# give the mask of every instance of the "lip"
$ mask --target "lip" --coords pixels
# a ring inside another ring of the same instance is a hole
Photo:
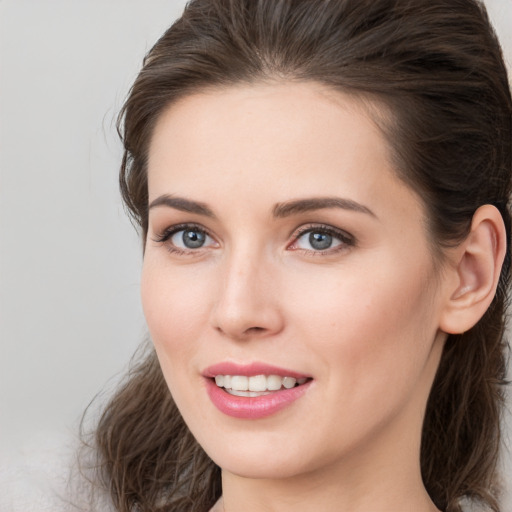
[[[297,379],[304,378],[310,378],[310,375],[299,373],[295,371],[260,362],[254,362],[247,364],[239,364],[232,362],[221,362],[205,369],[202,373],[203,376],[209,378],[215,378],[216,375],[238,375],[242,376],[271,375],[277,375],[283,377],[289,376]]]
[[[222,388],[218,387],[213,379],[217,375],[240,375],[244,376],[267,375],[289,376],[297,379],[310,377],[308,375],[262,363],[252,363],[242,365],[230,362],[223,362],[207,368],[202,374],[205,378],[207,394],[212,402],[219,411],[231,417],[242,419],[260,419],[274,414],[291,405],[305,394],[312,383],[312,379],[301,385],[290,389],[283,389],[264,395],[256,397],[244,397],[231,395]]]

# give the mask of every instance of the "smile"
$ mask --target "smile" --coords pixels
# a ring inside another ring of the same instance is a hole
[[[289,407],[306,394],[314,381],[310,376],[268,364],[254,363],[242,365],[230,362],[226,362],[212,366],[203,372],[208,396],[213,405],[223,414],[234,418],[255,420],[273,415],[282,410]]]
[[[303,384],[308,380],[305,377],[297,379],[293,377],[287,376],[282,377],[278,375],[258,375],[254,376],[234,375],[219,375],[215,375],[215,382],[218,387],[223,388],[230,394],[236,396],[253,397],[264,396],[276,391],[284,389],[290,389]]]

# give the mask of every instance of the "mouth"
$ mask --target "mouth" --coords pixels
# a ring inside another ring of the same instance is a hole
[[[237,375],[229,375],[217,374],[214,379],[216,386],[233,396],[248,397],[255,398],[253,397],[265,396],[283,390],[288,390],[302,385],[312,378],[303,377],[297,378],[289,376],[283,376],[271,374],[269,375],[262,374],[253,376]]]
[[[308,392],[314,379],[307,375],[261,363],[253,363],[246,365],[241,365],[229,362],[225,362],[213,366],[205,370],[203,374],[206,382],[206,391],[211,401],[221,413],[238,419],[258,419],[273,415],[283,409],[290,407]]]

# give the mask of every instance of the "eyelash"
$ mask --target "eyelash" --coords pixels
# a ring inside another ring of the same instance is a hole
[[[328,225],[320,224],[309,224],[298,229],[293,235],[293,242],[286,247],[288,249],[318,256],[330,255],[345,250],[356,245],[356,240],[353,236],[346,232]],[[172,236],[181,231],[193,231],[209,237],[213,239],[205,228],[197,224],[191,223],[184,223],[175,225],[167,228],[160,234],[153,238],[154,242],[166,245],[168,251],[178,255],[192,255],[197,252],[202,248],[185,250],[168,243]],[[297,248],[292,248],[293,245],[297,244],[301,237],[309,233],[318,233],[328,235],[339,240],[341,243],[333,248],[329,248],[325,250],[317,250]]]
[[[198,249],[185,250],[168,243],[175,234],[181,231],[193,231],[210,237],[207,230],[197,224],[191,223],[186,223],[184,224],[177,224],[166,229],[152,240],[157,243],[164,244],[169,252],[179,255],[191,255],[198,252]]]
[[[325,250],[312,250],[297,248],[291,250],[299,251],[316,256],[328,256],[348,249],[356,245],[356,241],[355,237],[344,231],[328,225],[320,224],[309,224],[311,225],[302,226],[293,236],[293,242],[287,247],[289,248],[297,243],[301,237],[309,233],[318,233],[332,236],[334,238],[338,239],[341,243],[333,248],[329,248]]]

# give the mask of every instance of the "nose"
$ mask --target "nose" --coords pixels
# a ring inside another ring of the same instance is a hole
[[[277,275],[278,271],[275,265],[261,257],[243,253],[235,254],[226,261],[219,277],[219,292],[212,314],[212,319],[214,328],[228,338],[235,340],[244,340],[268,337],[279,333],[284,328],[284,320],[280,306]]]

